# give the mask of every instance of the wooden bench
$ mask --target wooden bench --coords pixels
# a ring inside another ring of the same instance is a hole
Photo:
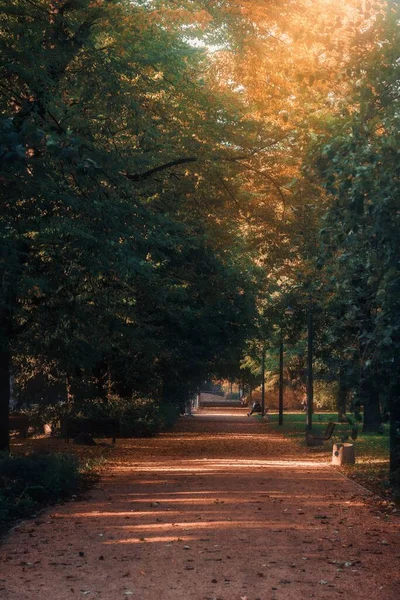
[[[116,438],[119,434],[120,430],[120,425],[119,420],[111,418],[81,418],[76,417],[72,418],[62,418],[60,424],[61,434],[67,443],[72,438],[76,438],[81,433],[89,434],[94,437],[112,438],[112,443],[115,444]]]
[[[10,432],[15,431],[19,432],[22,437],[26,439],[30,424],[29,417],[24,415],[9,415],[9,428]]]
[[[337,423],[329,422],[323,435],[316,435],[310,431],[306,431],[306,442],[307,446],[322,446],[324,442],[329,440],[332,436]]]

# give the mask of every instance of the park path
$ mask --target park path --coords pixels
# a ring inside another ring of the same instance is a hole
[[[246,418],[243,411],[225,410],[222,415],[215,411],[181,419],[174,432],[151,439],[118,440],[115,449],[109,450],[110,467],[85,499],[56,506],[43,512],[36,520],[24,522],[15,528],[0,546],[0,600],[69,600],[83,598],[109,600],[212,600],[286,600],[350,598],[355,599],[399,600],[399,520],[378,512],[371,494],[339,473],[327,463],[329,456],[296,447],[293,442],[270,430],[270,425]]]

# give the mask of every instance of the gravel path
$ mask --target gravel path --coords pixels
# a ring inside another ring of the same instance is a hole
[[[181,419],[175,431],[152,439],[117,440],[116,448],[109,451],[110,467],[86,499],[57,506],[42,513],[38,519],[20,524],[0,546],[0,600],[68,600],[82,598],[150,600],[291,600],[350,597],[354,600],[399,600],[399,520],[379,513],[369,492],[344,477],[310,450],[300,449],[287,439],[269,430],[269,425],[245,417],[244,411],[226,410]]]

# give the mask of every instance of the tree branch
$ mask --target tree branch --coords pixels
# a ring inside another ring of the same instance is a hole
[[[230,189],[222,177],[218,172],[217,174],[218,178],[225,190],[233,201],[237,207],[240,215],[243,219],[244,218],[247,223],[250,224],[250,222],[248,218],[244,213],[240,205],[240,204]]]
[[[132,181],[141,181],[146,179],[150,177],[154,174],[161,171],[165,170],[178,165],[188,163],[195,162],[199,159],[196,157],[188,157],[174,160],[149,170],[142,173],[136,174],[130,174],[126,173],[124,174],[126,178]]]
[[[281,199],[283,207],[283,217],[285,216],[286,208],[286,199],[282,191],[282,189],[288,190],[283,186],[282,186],[277,182],[275,178],[265,171],[261,171],[255,168],[250,165],[242,165],[249,170],[254,172],[261,176],[266,178],[273,186],[277,191]]]

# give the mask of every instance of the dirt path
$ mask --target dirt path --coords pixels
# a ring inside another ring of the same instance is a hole
[[[269,426],[243,416],[218,416],[214,411],[212,417],[183,418],[175,432],[152,439],[120,440],[110,454],[112,466],[86,500],[68,503],[44,512],[38,520],[20,524],[0,546],[0,599],[5,600],[66,600],[81,598],[152,600],[244,600],[329,599],[347,597],[357,600],[397,600],[399,596],[398,576],[400,551],[398,519],[377,514],[372,498],[367,491],[345,478],[310,451],[296,449],[290,441],[270,431]]]

